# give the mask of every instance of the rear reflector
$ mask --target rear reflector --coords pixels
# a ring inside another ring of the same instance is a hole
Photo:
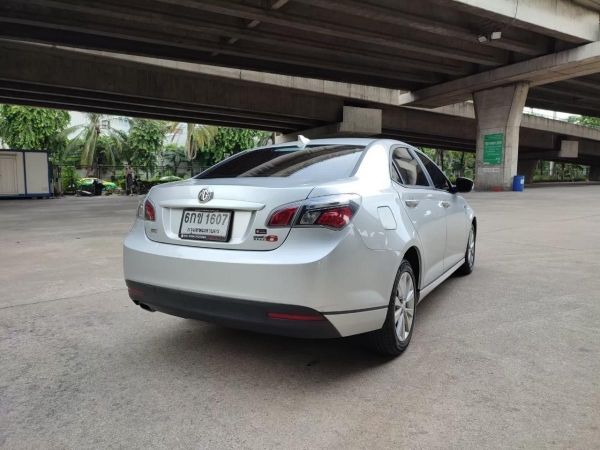
[[[297,205],[293,207],[289,207],[283,208],[274,212],[271,216],[269,220],[267,225],[270,227],[283,227],[290,226],[293,218],[295,215],[298,209]]]
[[[145,220],[151,221],[155,221],[156,217],[155,216],[155,210],[153,204],[148,200],[145,201],[144,210],[144,216]]]
[[[133,300],[140,300],[144,298],[144,294],[142,290],[137,288],[132,287],[128,287],[128,289],[129,297]]]
[[[267,314],[270,319],[279,320],[305,321],[320,321],[325,320],[323,316],[319,314],[315,313],[314,315],[304,314],[297,314],[275,313],[270,312]]]

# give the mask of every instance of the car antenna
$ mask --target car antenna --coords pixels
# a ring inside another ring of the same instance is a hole
[[[302,149],[304,149],[306,145],[310,142],[310,139],[309,139],[302,135],[298,135],[298,140],[302,143],[298,146]]]

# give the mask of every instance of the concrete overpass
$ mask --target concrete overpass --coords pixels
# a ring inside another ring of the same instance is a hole
[[[37,48],[37,60],[20,60],[22,70],[16,73],[3,63],[2,98],[7,101],[81,108],[159,117],[292,131],[327,126],[342,121],[342,105],[381,108],[382,133],[415,142],[431,142],[434,135],[455,148],[472,149],[474,141],[478,154],[477,183],[480,188],[506,188],[517,169],[518,152],[533,155],[539,150],[556,159],[572,153],[572,146],[558,144],[573,134],[525,127],[520,131],[522,105],[600,116],[600,55],[598,3],[594,0],[502,0],[424,0],[416,2],[337,0],[249,0],[245,1],[189,0],[90,0],[83,4],[75,0],[4,0],[0,5],[0,37],[195,63],[202,63],[319,80],[303,82],[308,86],[337,82],[333,89],[299,91],[263,82],[259,88],[223,77],[166,69],[148,69],[141,60],[132,57],[125,69],[124,61],[103,69],[99,55],[62,60],[48,47]],[[434,119],[425,112],[399,106],[439,107],[473,98],[477,119],[444,115],[445,120]],[[579,160],[596,165],[593,140],[577,137]],[[489,136],[499,137],[501,159],[492,164],[486,156]],[[361,91],[361,95],[339,95],[340,86],[350,86],[345,91]],[[9,52],[3,55],[9,66],[17,54]],[[542,145],[540,133],[555,136]],[[53,65],[56,74],[42,66],[42,61]],[[455,132],[458,123],[465,127],[463,134]],[[262,96],[275,104],[260,104]],[[94,73],[87,66],[96,61]],[[113,77],[103,85],[102,76]],[[414,125],[424,120],[426,128]]]
[[[476,148],[477,126],[473,104],[466,103],[433,109],[398,106],[399,92],[391,89],[294,77],[127,55],[15,42],[1,42],[0,47],[0,101],[170,120],[200,122],[209,124],[259,128],[278,132],[295,139],[297,133],[313,136],[333,136],[341,134],[378,135],[404,140],[415,145],[474,152]],[[532,116],[525,115],[520,130],[520,171],[531,170],[527,162],[542,159],[600,166],[600,130]],[[562,148],[566,143],[577,142],[577,153],[566,153]]]

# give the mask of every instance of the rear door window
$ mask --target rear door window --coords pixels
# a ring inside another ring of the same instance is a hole
[[[407,148],[401,147],[393,148],[392,155],[392,162],[401,183],[407,186],[430,186],[428,179],[421,165],[418,160],[414,158]]]
[[[276,147],[247,151],[234,156],[208,169],[195,177],[199,179],[252,177],[284,177],[307,182],[318,182],[346,178],[352,176],[364,150],[365,146],[337,145],[315,146],[300,148],[296,146]]]

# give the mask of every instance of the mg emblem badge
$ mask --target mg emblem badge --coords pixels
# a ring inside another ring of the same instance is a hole
[[[202,188],[204,189],[201,189],[198,195],[198,198],[201,203],[205,203],[212,199],[213,197],[213,192],[207,188]]]

